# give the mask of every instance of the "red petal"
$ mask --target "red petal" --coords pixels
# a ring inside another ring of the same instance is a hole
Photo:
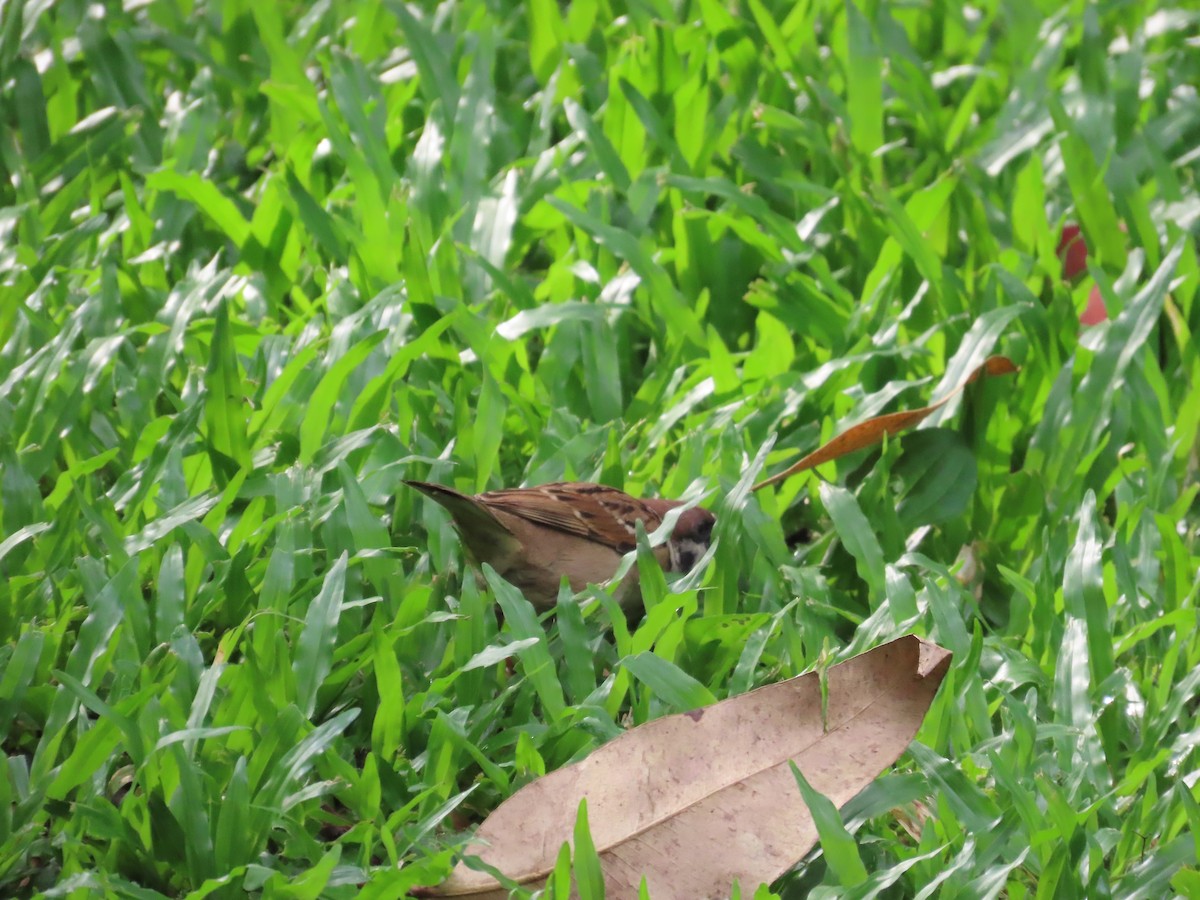
[[[1080,316],[1080,324],[1087,326],[1096,325],[1108,319],[1106,307],[1098,287],[1094,285],[1089,294],[1087,306]]]
[[[1063,226],[1057,250],[1058,256],[1063,262],[1063,277],[1067,280],[1072,280],[1087,270],[1087,247],[1079,226],[1073,223]]]

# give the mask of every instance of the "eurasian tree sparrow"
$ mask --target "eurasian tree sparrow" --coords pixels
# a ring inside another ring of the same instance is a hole
[[[636,522],[640,520],[647,534],[658,529],[668,511],[683,504],[679,501],[635,498],[614,488],[591,483],[561,482],[534,487],[491,491],[473,496],[434,483],[405,481],[447,509],[465,545],[478,564],[487,563],[522,592],[539,611],[551,608],[556,604],[561,576],[567,576],[572,591],[609,580],[615,573],[624,554],[636,547]],[[696,507],[681,513],[670,538],[653,551],[665,572],[688,572],[708,548],[716,518],[710,511]],[[627,573],[615,595],[626,612],[642,602],[636,566]]]

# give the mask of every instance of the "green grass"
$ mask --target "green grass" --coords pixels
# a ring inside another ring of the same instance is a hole
[[[1200,153],[1200,13],[1187,1],[779,2],[489,2],[214,2],[98,3],[13,0],[0,6],[0,829],[0,895],[182,897],[397,897],[446,875],[470,825],[532,777],[576,760],[629,726],[698,702],[730,696],[914,630],[955,652],[954,665],[910,753],[842,812],[869,878],[851,889],[816,851],[774,887],[783,897],[1200,897],[1198,528]],[[714,561],[695,582],[647,580],[648,616],[629,626],[611,604],[568,605],[539,625],[522,601],[462,583],[461,553],[444,513],[402,487],[402,478],[439,479],[467,490],[578,477],[663,496],[700,495],[720,516]],[[753,495],[748,486],[870,414],[922,405],[992,352],[1010,354],[1023,371],[975,385],[913,434]],[[1054,247],[1064,221],[1081,221],[1093,256],[1084,282],[1065,285]],[[1094,282],[1112,318],[1088,330],[1077,322]]]

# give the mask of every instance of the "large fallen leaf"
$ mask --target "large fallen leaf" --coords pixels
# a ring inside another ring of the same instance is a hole
[[[869,419],[848,429],[785,470],[754,485],[754,491],[782,481],[789,477],[879,442],[886,435],[890,436],[914,427],[954,397],[968,385],[985,375],[994,376],[1017,372],[1018,368],[1008,357],[994,356],[985,360],[961,383],[939,400],[926,407],[883,415]]]
[[[817,840],[817,831],[788,764],[792,759],[812,786],[840,808],[900,756],[913,738],[947,670],[950,652],[909,635],[827,669],[828,700],[823,720],[819,675],[810,673],[686,713],[665,717],[633,729],[598,749],[586,759],[534,781],[505,801],[482,823],[467,851],[522,885],[539,888],[553,869],[560,846],[571,839],[579,802],[586,797],[593,841],[600,856],[608,900],[636,897],[644,875],[654,899],[727,897],[736,879],[744,892],[776,878],[802,858]],[[508,895],[491,876],[459,863],[449,879],[425,895],[503,898]]]

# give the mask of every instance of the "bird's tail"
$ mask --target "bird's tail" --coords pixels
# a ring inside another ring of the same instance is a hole
[[[511,534],[510,530],[482,503],[470,496],[440,484],[405,479],[404,483],[431,498],[447,510],[469,544],[476,537],[495,542],[499,536]]]

